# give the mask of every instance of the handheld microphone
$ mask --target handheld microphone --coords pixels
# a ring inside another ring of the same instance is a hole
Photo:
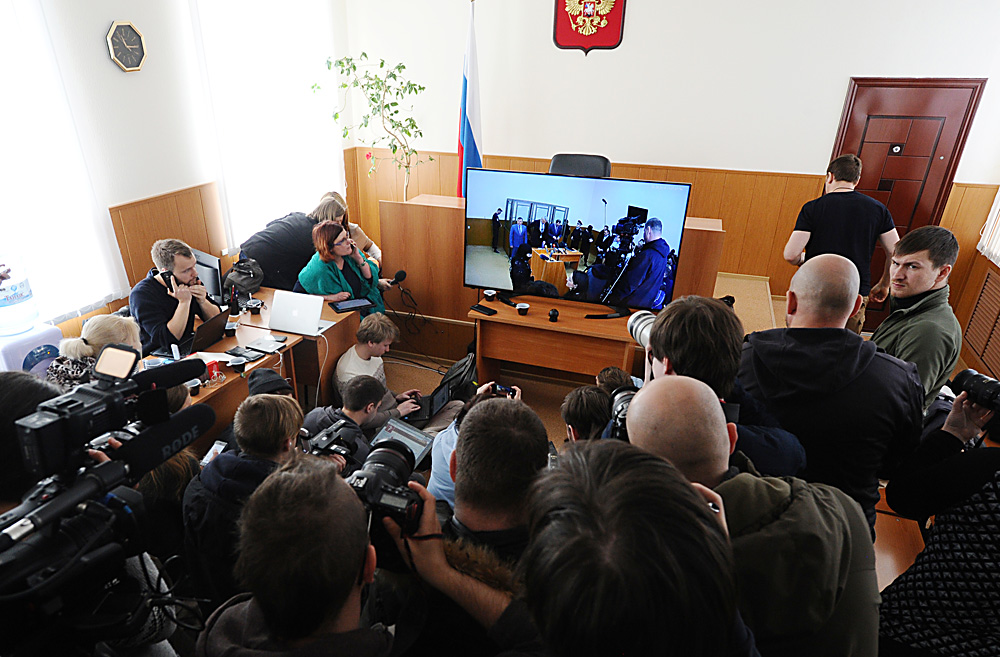
[[[389,284],[391,286],[395,286],[404,281],[407,275],[406,271],[402,270],[398,270],[393,279]]]
[[[195,404],[172,415],[168,421],[148,427],[118,449],[110,453],[114,462],[124,462],[128,467],[129,481],[134,484],[147,472],[153,469],[182,450],[212,428],[216,420],[214,410],[206,404]]]
[[[138,392],[144,392],[154,388],[167,388],[182,384],[192,379],[197,378],[204,374],[206,370],[205,363],[200,358],[181,360],[177,362],[136,373],[130,380],[136,385]]]

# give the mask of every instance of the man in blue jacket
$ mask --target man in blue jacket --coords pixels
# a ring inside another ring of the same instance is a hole
[[[612,298],[616,304],[629,307],[653,309],[667,270],[667,258],[671,249],[662,238],[662,222],[656,218],[649,218],[645,224],[644,231],[644,244],[636,252],[628,264],[625,272],[620,281],[616,284]]]

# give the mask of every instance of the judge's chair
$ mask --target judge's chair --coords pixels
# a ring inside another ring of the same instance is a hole
[[[611,176],[611,163],[609,159],[601,155],[581,154],[555,154],[550,161],[549,173],[588,177],[599,177],[606,178]]]

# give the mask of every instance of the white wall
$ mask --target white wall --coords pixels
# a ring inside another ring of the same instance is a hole
[[[99,205],[106,207],[214,180],[217,165],[204,118],[206,109],[187,3],[179,0],[137,2],[126,0],[43,0],[42,5],[65,88]],[[129,20],[144,34],[147,56],[141,72],[126,73],[110,60],[105,38],[113,20]]]
[[[484,153],[547,158],[557,152],[596,152],[613,161],[763,171],[822,173],[830,157],[850,77],[990,77],[955,179],[961,182],[1000,183],[1000,25],[1000,11],[991,0],[965,0],[947,4],[928,0],[843,1],[834,5],[795,0],[690,2],[636,1],[628,2],[623,43],[612,51],[559,50],[552,42],[553,8],[552,0],[475,0],[483,116]],[[348,6],[349,50],[405,63],[413,79],[428,88],[418,100],[415,115],[426,135],[417,148],[455,152],[461,75],[469,0],[414,3],[410,0],[350,0]]]

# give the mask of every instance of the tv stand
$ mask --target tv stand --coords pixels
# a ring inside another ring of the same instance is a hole
[[[626,307],[616,307],[611,309],[611,312],[607,314],[589,314],[585,315],[585,319],[612,319],[624,317],[629,317],[631,313],[630,309]]]
[[[519,316],[515,309],[498,301],[482,303],[498,311],[496,315],[486,316],[470,311],[467,318],[476,321],[477,355],[478,382],[497,380],[502,366],[517,363],[594,376],[606,367],[614,365],[631,372],[637,346],[627,331],[627,314],[601,322],[587,321],[586,315],[608,309],[603,306],[559,299],[521,295],[517,300],[531,304],[526,316]],[[558,322],[550,322],[548,314],[551,309],[559,310]]]

